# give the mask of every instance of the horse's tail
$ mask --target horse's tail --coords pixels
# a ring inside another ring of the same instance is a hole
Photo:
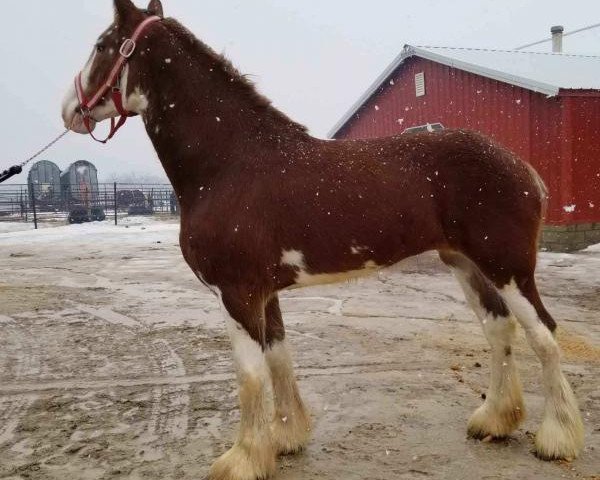
[[[544,181],[540,175],[530,163],[525,163],[528,169],[534,183],[538,191],[540,197],[541,205],[541,219],[544,219],[546,215],[548,205],[549,191]]]
[[[549,191],[544,181],[540,175],[533,166],[526,162],[525,163],[531,176],[538,193],[540,201],[540,206],[541,206],[539,214],[540,216],[539,221],[539,225],[537,241],[537,245],[539,245],[541,240],[542,234],[542,230],[548,207]]]

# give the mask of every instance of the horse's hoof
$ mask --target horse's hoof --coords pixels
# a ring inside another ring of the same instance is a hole
[[[311,421],[309,415],[304,411],[299,411],[291,417],[281,417],[277,415],[271,424],[271,429],[272,437],[276,452],[280,455],[293,455],[303,451],[310,439],[311,433]]]
[[[505,438],[517,429],[524,417],[524,408],[522,402],[518,405],[512,405],[509,407],[501,409],[491,407],[487,401],[477,409],[470,418],[468,425],[468,433],[469,437],[482,440],[490,438],[494,439]]]
[[[578,457],[584,445],[584,429],[581,419],[578,415],[577,417],[570,419],[569,423],[562,423],[551,417],[545,419],[536,435],[535,442],[535,453],[538,458],[549,461],[552,460],[565,460],[569,461]]]
[[[254,444],[246,445],[237,444],[217,460],[211,468],[208,479],[212,480],[265,480],[271,477],[274,473],[276,469],[276,461],[275,452],[271,443],[269,442],[265,445]]]

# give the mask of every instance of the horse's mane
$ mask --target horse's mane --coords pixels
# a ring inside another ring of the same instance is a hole
[[[272,105],[271,101],[263,95],[258,92],[254,83],[245,75],[239,72],[235,66],[223,54],[219,54],[210,47],[200,40],[188,29],[178,21],[172,18],[167,18],[163,22],[171,34],[173,35],[189,48],[191,52],[195,52],[207,59],[213,64],[215,69],[218,69],[224,73],[231,85],[238,88],[239,93],[251,104],[256,111],[266,114],[275,119],[282,121],[288,125],[304,133],[307,133],[307,128],[291,119],[285,114]]]

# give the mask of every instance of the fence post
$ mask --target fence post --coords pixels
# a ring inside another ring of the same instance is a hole
[[[37,231],[38,228],[37,217],[36,206],[35,193],[35,189],[32,185],[31,192],[31,196],[32,206],[33,212],[34,226]]]
[[[21,188],[19,196],[20,205],[21,213],[21,218],[25,220],[26,224],[28,221],[28,216],[26,202],[24,199],[23,189]]]
[[[114,219],[115,227],[118,223],[118,218],[117,209],[118,205],[117,194],[117,184],[118,183],[114,182]]]

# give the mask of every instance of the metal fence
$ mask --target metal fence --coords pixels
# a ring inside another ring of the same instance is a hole
[[[88,185],[61,187],[59,192],[51,185],[0,185],[0,221],[16,221],[33,222],[37,229],[37,223],[44,221],[50,222],[81,223],[93,221],[113,221],[118,224],[119,218],[128,215],[157,215],[162,214],[177,215],[179,210],[176,196],[171,185],[141,185],[112,183],[108,184]]]

